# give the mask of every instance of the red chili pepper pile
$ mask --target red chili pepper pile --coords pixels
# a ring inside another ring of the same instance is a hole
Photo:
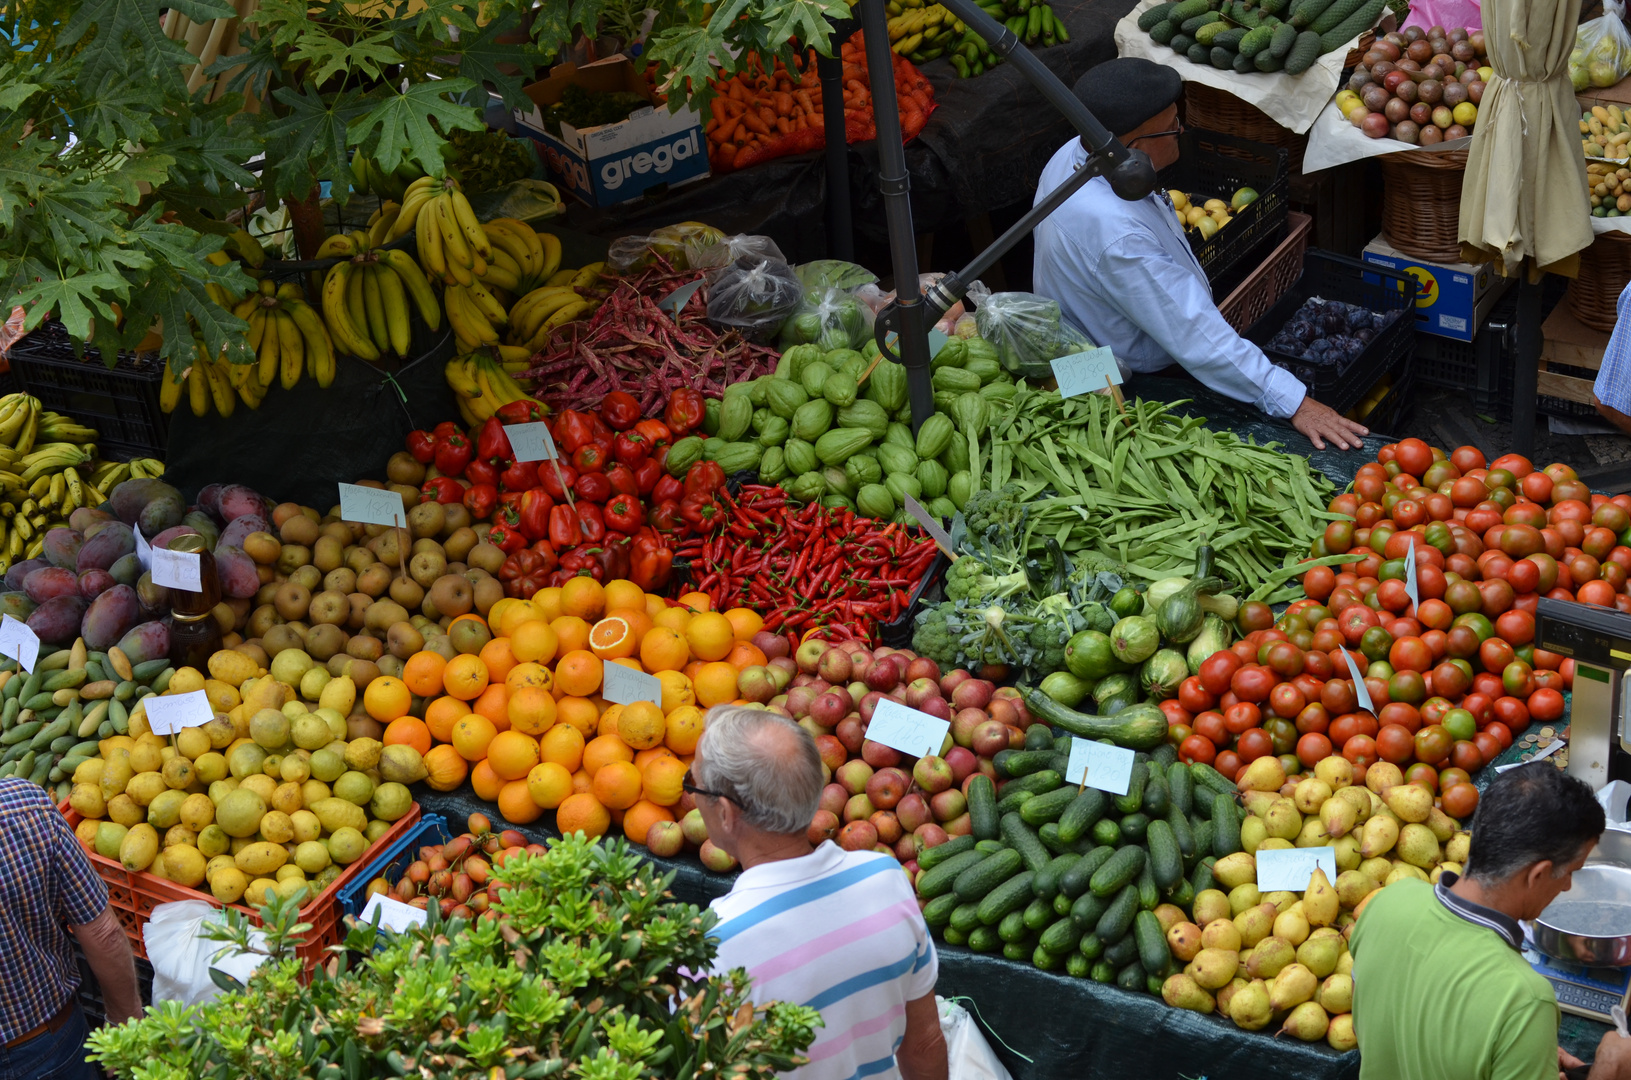
[[[536,396],[556,409],[595,409],[607,394],[620,390],[634,395],[643,415],[658,414],[670,391],[689,386],[711,397],[721,397],[727,385],[773,372],[780,355],[774,349],[750,343],[734,330],[722,333],[706,320],[706,288],[698,288],[675,318],[656,305],[673,290],[702,276],[698,271],[676,271],[658,255],[654,266],[639,276],[620,280],[590,319],[567,324],[533,360],[533,367],[517,377],[533,388]]]
[[[857,515],[852,510],[790,503],[784,490],[773,486],[745,485],[736,499],[723,489],[717,492],[720,529],[709,541],[692,540],[675,549],[678,556],[690,556],[697,589],[710,595],[715,611],[744,605],[765,614],[765,630],[786,635],[795,647],[802,632],[819,626],[874,643],[878,623],[895,620],[910,607],[910,596],[937,554],[933,540],[900,527]]]

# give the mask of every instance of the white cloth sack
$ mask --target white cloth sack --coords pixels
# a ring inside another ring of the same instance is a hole
[[[936,999],[943,1036],[946,1044],[949,1068],[947,1080],[1011,1080],[1010,1075],[989,1045],[971,1014],[962,1006],[937,995]]]
[[[154,908],[143,930],[146,951],[154,970],[152,1001],[156,1003],[172,1000],[188,1005],[206,1002],[221,992],[209,975],[212,966],[246,983],[250,976],[268,957],[258,954],[234,954],[229,944],[203,938],[199,932],[205,922],[222,923],[222,910],[207,902],[190,900],[161,904]],[[257,944],[265,939],[255,930],[250,939]]]
[[[1309,132],[1309,140],[1304,159],[1303,170],[1305,175],[1352,161],[1394,153],[1410,151],[1433,153],[1445,153],[1468,147],[1473,139],[1471,135],[1425,147],[1390,138],[1373,139],[1363,133],[1341,114],[1332,100],[1323,108]]]

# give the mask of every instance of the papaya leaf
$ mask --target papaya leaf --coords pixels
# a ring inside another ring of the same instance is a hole
[[[441,153],[446,133],[456,129],[484,131],[485,125],[474,108],[457,105],[445,99],[443,94],[458,95],[477,86],[464,77],[410,85],[404,93],[387,86],[379,87],[370,98],[373,107],[353,122],[348,136],[350,144],[357,147],[385,171],[392,171],[407,157],[433,176],[440,177],[446,172]],[[431,124],[432,118],[441,126],[441,134]]]

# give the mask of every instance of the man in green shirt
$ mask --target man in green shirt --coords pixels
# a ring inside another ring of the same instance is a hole
[[[1558,1007],[1551,986],[1522,957],[1523,932],[1518,920],[1535,919],[1570,883],[1605,827],[1605,816],[1587,785],[1549,764],[1536,763],[1503,773],[1486,790],[1473,822],[1471,849],[1464,875],[1445,873],[1437,885],[1406,879],[1388,887],[1369,901],[1352,933],[1354,1016],[1361,1058],[1361,1080],[1556,1080],[1561,1068],[1580,1064],[1557,1046]],[[1611,1030],[1601,1041],[1590,1074],[1591,1080],[1631,1079],[1631,1042]]]

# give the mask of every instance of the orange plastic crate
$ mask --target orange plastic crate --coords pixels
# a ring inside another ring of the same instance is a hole
[[[156,905],[175,901],[203,900],[221,908],[229,906],[247,915],[256,926],[260,924],[259,912],[241,904],[223,905],[208,892],[186,887],[145,872],[130,872],[116,860],[108,859],[82,844],[93,867],[109,889],[109,904],[128,936],[136,956],[147,959],[143,929]],[[338,896],[340,889],[360,876],[371,860],[411,830],[420,820],[421,810],[417,802],[389,830],[316,897],[300,909],[300,920],[313,926],[296,952],[309,970],[325,956],[328,948],[343,941],[343,914]],[[60,808],[73,829],[84,819],[64,803]]]

